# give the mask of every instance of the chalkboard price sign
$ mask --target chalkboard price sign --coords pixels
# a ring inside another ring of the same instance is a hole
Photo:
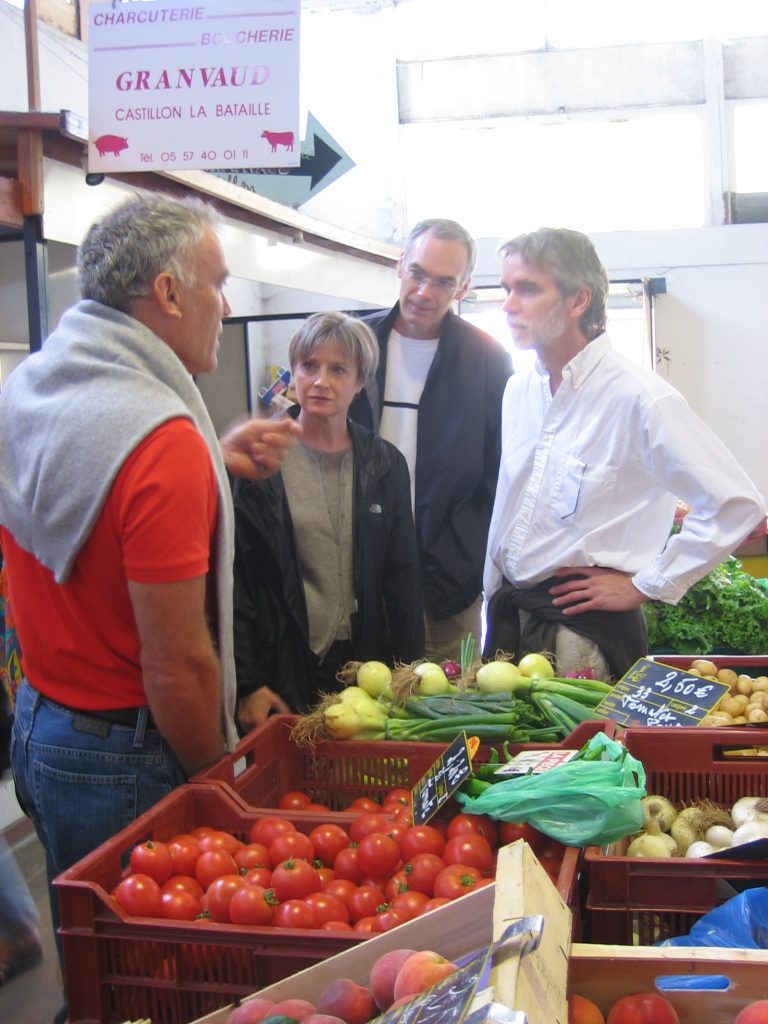
[[[471,756],[466,734],[462,732],[419,780],[413,788],[411,794],[414,825],[425,824],[448,800],[456,790],[471,774]]]
[[[700,725],[703,720],[727,694],[730,688],[728,684],[704,679],[647,659],[639,659],[617,683],[596,709],[596,713],[612,720],[623,727],[640,726],[689,727]]]

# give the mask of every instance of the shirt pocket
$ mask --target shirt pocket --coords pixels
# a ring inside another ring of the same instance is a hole
[[[553,490],[550,503],[552,512],[558,519],[565,519],[573,516],[577,509],[587,469],[587,464],[570,455],[565,455],[562,461]]]

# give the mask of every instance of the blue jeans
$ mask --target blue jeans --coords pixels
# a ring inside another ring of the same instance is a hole
[[[50,704],[24,680],[18,689],[11,745],[12,767],[20,804],[30,817],[45,851],[52,919],[61,959],[58,899],[50,884],[54,878],[135,820],[141,814],[186,781],[186,774],[157,729],[141,730],[110,723],[106,737],[76,730],[76,713]]]

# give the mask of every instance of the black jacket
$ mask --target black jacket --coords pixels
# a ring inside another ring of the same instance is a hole
[[[487,539],[499,468],[501,441],[501,400],[511,369],[510,357],[501,344],[449,311],[444,321],[437,350],[426,380],[419,407],[415,477],[415,521],[426,607],[436,618],[446,618],[465,610],[481,593]],[[375,381],[351,404],[350,417],[378,432],[386,377],[387,340],[400,311],[397,303],[392,310],[363,317],[377,335],[382,356]]]
[[[239,698],[266,684],[277,693],[297,712],[304,712],[318,701],[313,682],[317,659],[309,645],[308,618],[291,516],[281,474],[264,481],[236,480],[234,490],[235,532],[234,591],[234,628],[238,694]],[[411,511],[410,484],[406,462],[397,449],[356,424],[349,423],[353,449],[353,576],[357,609],[352,619],[352,643],[355,659],[410,662],[424,655],[424,630],[415,533]]]

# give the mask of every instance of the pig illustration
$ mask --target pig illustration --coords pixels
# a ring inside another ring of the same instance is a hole
[[[126,138],[110,134],[105,134],[93,141],[98,151],[99,155],[103,157],[107,152],[119,156],[122,151],[128,148],[128,142]]]
[[[285,146],[286,150],[293,151],[294,147],[294,134],[291,132],[277,132],[263,131],[260,138],[265,138],[271,145],[271,152],[276,152],[278,145]]]

